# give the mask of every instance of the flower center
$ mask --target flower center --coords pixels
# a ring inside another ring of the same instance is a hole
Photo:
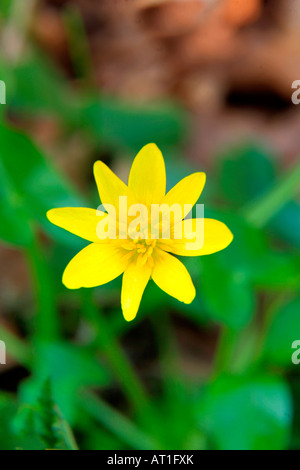
[[[130,252],[130,256],[135,256],[137,259],[137,263],[142,266],[147,263],[153,266],[153,259],[152,257],[157,241],[155,238],[154,240],[148,239],[137,238],[135,239],[130,239],[125,242],[122,247]]]

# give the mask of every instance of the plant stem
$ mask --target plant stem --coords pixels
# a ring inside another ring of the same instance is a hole
[[[179,395],[186,394],[185,382],[179,363],[180,361],[177,347],[172,327],[170,316],[165,312],[161,315],[159,313],[154,315],[152,319],[156,334],[160,357],[160,362],[162,370],[162,377],[164,384],[166,398],[169,402],[174,403],[174,397],[177,404],[178,393]]]
[[[148,400],[144,388],[124,352],[115,338],[114,338],[108,323],[103,313],[93,302],[91,294],[87,289],[83,293],[83,308],[88,318],[94,326],[97,332],[97,340],[99,345],[106,355],[128,400],[131,404],[138,415],[145,424],[150,424],[152,428],[155,423],[155,412]]]
[[[265,339],[268,333],[273,320],[278,311],[286,302],[288,297],[287,293],[283,292],[278,294],[273,301],[271,301],[269,306],[267,307],[263,317],[263,322],[256,341],[255,347],[255,351],[254,358],[256,364],[260,361],[263,351]]]
[[[88,42],[82,18],[78,9],[74,5],[70,5],[64,9],[63,18],[67,34],[67,38],[69,42],[69,48],[74,70],[77,76],[82,79],[89,80],[92,78],[92,68],[91,63],[92,63],[90,55]]]
[[[230,362],[232,358],[233,354],[233,349],[235,345],[236,341],[237,332],[223,325],[220,335],[216,353],[215,358],[213,371],[212,376],[214,378],[229,369]]]
[[[54,341],[59,335],[59,327],[55,296],[52,276],[49,271],[42,249],[36,236],[31,244],[27,249],[27,255],[31,266],[37,305],[36,328],[36,335],[39,340],[43,340]]]
[[[161,429],[161,440],[170,450],[174,444],[179,449],[188,449],[196,432],[197,436],[199,431],[195,429],[193,421],[188,410],[183,411],[183,407],[189,402],[190,397],[187,381],[180,363],[180,356],[172,322],[172,317],[165,311],[158,310],[151,317],[157,339],[158,350],[159,354],[159,362],[161,370],[161,379],[163,387],[162,407],[165,417],[169,415],[172,420],[179,422],[183,420],[182,426],[167,430],[164,426]]]
[[[231,358],[231,372],[236,373],[244,372],[253,366],[254,362],[255,352],[256,345],[259,334],[259,329],[257,323],[257,319],[253,318],[249,325],[248,325],[240,332],[238,336],[234,353]]]
[[[159,443],[154,440],[139,429],[127,418],[107,404],[100,398],[89,392],[84,392],[81,401],[81,405],[91,416],[95,418],[103,425],[130,446],[135,449],[142,450],[151,450],[159,448]]]
[[[262,227],[266,225],[274,215],[280,211],[286,203],[294,198],[300,190],[300,162],[294,166],[294,168],[287,173],[280,182],[276,184],[274,188],[269,193],[253,203],[242,212],[248,222],[258,227]]]

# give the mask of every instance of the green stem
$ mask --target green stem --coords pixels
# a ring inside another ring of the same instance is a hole
[[[29,262],[31,266],[37,305],[36,322],[36,335],[39,340],[46,340],[51,341],[56,340],[59,335],[59,327],[55,296],[52,276],[49,270],[41,247],[38,239],[36,236],[31,244],[27,249],[27,254]]]
[[[263,351],[265,339],[268,333],[273,320],[279,309],[286,303],[287,299],[287,295],[284,291],[284,293],[279,293],[273,301],[272,300],[267,308],[265,313],[263,317],[263,322],[260,329],[256,342],[255,347],[254,360],[256,364],[260,361]]]
[[[67,36],[69,43],[69,49],[74,69],[77,76],[84,79],[88,80],[92,78],[92,68],[91,63],[92,63],[90,55],[88,42],[82,18],[78,9],[74,5],[70,5],[64,9],[63,18],[66,28]]]
[[[233,356],[233,350],[236,343],[236,339],[237,333],[229,328],[225,326],[223,326],[221,331],[216,353],[215,358],[212,376],[214,378],[219,375],[226,371],[228,371],[230,367],[230,363]]]
[[[254,318],[251,323],[244,328],[239,334],[234,351],[234,353],[231,358],[231,366],[230,368],[233,373],[237,373],[244,372],[252,367],[254,363],[255,351],[258,335],[259,337],[259,329],[257,324],[257,320],[258,319]]]
[[[259,200],[253,203],[242,212],[248,222],[258,227],[263,227],[270,221],[272,217],[282,209],[286,203],[294,198],[300,190],[300,163],[299,161],[289,173],[285,175],[283,179],[266,195]]]
[[[121,347],[114,337],[107,321],[103,313],[93,302],[90,291],[84,289],[83,294],[83,308],[88,318],[94,326],[97,332],[97,340],[100,347],[105,353],[124,392],[129,402],[141,419],[146,424],[151,424],[152,429],[156,421],[154,416],[155,414],[153,409],[147,398],[144,388]]]
[[[151,318],[156,336],[159,354],[159,360],[161,371],[161,378],[164,392],[163,396],[162,407],[165,417],[169,416],[178,421],[185,420],[180,429],[169,430],[162,426],[160,432],[160,438],[167,448],[173,448],[172,445],[176,445],[179,449],[188,449],[195,435],[199,434],[195,428],[188,412],[184,414],[182,411],[182,407],[189,402],[189,388],[180,363],[180,356],[172,322],[172,317],[165,311],[156,311]]]
[[[84,392],[84,393],[81,399],[81,406],[93,417],[109,430],[115,434],[132,448],[140,450],[153,450],[159,448],[159,444],[134,425],[130,420],[111,407],[100,398],[89,392]]]
[[[224,328],[221,334],[215,361],[215,366],[213,376],[214,378],[221,373],[225,371],[230,371],[233,373],[238,373],[257,366],[261,358],[265,339],[275,314],[280,306],[286,302],[286,293],[278,295],[266,310],[263,319],[262,325],[259,326],[255,318],[244,330],[235,333],[229,330]]]
[[[152,319],[156,334],[160,357],[160,362],[162,370],[162,376],[166,397],[169,403],[178,403],[178,395],[186,394],[185,381],[179,364],[180,360],[176,342],[170,318],[165,311],[161,316],[159,311],[158,314],[153,315]]]

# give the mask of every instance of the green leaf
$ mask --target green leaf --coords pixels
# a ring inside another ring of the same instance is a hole
[[[86,92],[86,90],[80,90],[75,93],[65,78],[36,50],[33,50],[21,61],[14,66],[2,59],[0,63],[0,71],[4,73],[9,86],[7,103],[9,109],[19,113],[25,112],[38,115],[42,113],[53,115],[60,119],[62,123],[74,129],[86,130],[98,144],[105,148],[109,147],[113,149],[129,149],[136,152],[147,143],[153,142],[162,147],[172,146],[176,144],[183,138],[186,127],[186,119],[183,109],[171,103],[157,103],[150,105],[137,105],[107,96],[98,96],[96,91]]]
[[[287,386],[283,380],[270,376],[251,376],[247,377],[239,376],[223,376],[207,387],[205,395],[198,405],[197,410],[198,414],[199,426],[206,431],[214,449],[223,450],[273,450],[286,449],[288,445],[292,414],[291,396]]]
[[[292,343],[296,340],[300,340],[300,297],[297,297],[287,304],[279,308],[275,314],[266,336],[262,354],[262,358],[269,363],[282,366],[293,366],[291,358],[294,351],[292,348]]]
[[[14,427],[19,443],[19,448],[26,450],[52,449],[71,450],[78,449],[72,433],[67,423],[62,417],[60,412],[53,399],[51,384],[50,380],[46,378],[45,382],[41,382],[36,401],[32,404],[27,404],[20,407],[19,411],[14,420]]]
[[[243,205],[247,205],[252,202],[267,194],[274,186],[278,177],[278,172],[270,152],[262,146],[257,144],[246,143],[239,146],[231,148],[220,156],[220,160],[218,174],[219,186],[222,192],[222,197],[236,208],[240,209]],[[294,201],[290,201],[268,222],[267,226],[268,232],[299,248],[300,246],[300,204]],[[252,208],[256,209],[256,202]]]
[[[199,262],[202,268],[200,288],[210,318],[227,326],[231,329],[237,330],[241,329],[247,325],[255,311],[255,299],[253,287],[251,279],[251,268],[255,261],[253,253],[256,257],[261,249],[261,238],[242,222],[241,218],[216,213],[212,216],[217,219],[225,222],[234,234],[234,239],[231,245],[221,252],[207,256],[200,257]]]
[[[57,416],[55,410],[55,406],[52,395],[51,384],[50,380],[46,380],[41,389],[39,400],[40,423],[41,427],[40,435],[45,444],[46,448],[53,449],[58,445],[59,441],[59,436],[56,427]]]
[[[9,16],[9,12],[11,7],[11,0],[2,0],[0,6],[0,17],[5,19]]]
[[[230,149],[220,156],[219,180],[221,189],[226,200],[231,202],[237,208],[245,204],[263,194],[271,187],[275,179],[275,172],[274,165],[269,152],[261,146],[250,143],[246,143]]]
[[[103,97],[90,102],[82,111],[81,120],[89,131],[93,133],[95,138],[99,141],[114,148],[128,148],[135,152],[139,151],[145,144],[152,142],[156,143],[161,148],[176,144],[181,140],[184,134],[185,124],[185,119],[182,111],[173,105],[167,104],[163,105],[143,106],[134,106],[130,103],[116,101],[115,99]]]
[[[216,255],[210,259],[206,258],[202,260],[203,267],[202,290],[209,314],[212,319],[226,325],[230,328],[236,330],[241,329],[247,325],[255,311],[255,299],[253,290],[243,272],[234,271],[227,268],[219,262],[220,258]]]
[[[279,237],[288,244],[300,249],[300,203],[295,201],[291,201],[285,205],[283,209],[279,211],[277,215],[272,219],[268,225],[268,230],[271,234],[275,234],[278,238]]]
[[[0,450],[30,449],[35,450],[44,448],[42,442],[34,435],[32,410],[27,408],[19,408],[15,399],[11,396],[2,392],[0,393],[0,410],[2,430],[6,431],[0,433]],[[22,422],[22,426],[18,425]]]
[[[63,415],[68,421],[72,422],[76,419],[78,394],[81,388],[92,386],[102,386],[108,383],[108,374],[102,365],[87,351],[81,348],[65,343],[50,343],[44,342],[37,345],[36,352],[36,357],[37,361],[34,370],[34,376],[22,385],[22,400],[26,403],[33,403],[37,400],[42,385],[47,378],[51,379],[53,390],[53,397]]]
[[[40,434],[37,429],[37,419],[38,415],[36,402],[34,405],[22,405],[20,406],[16,415],[13,420],[13,427],[15,431],[16,436],[17,448],[24,450],[45,450],[45,445],[41,438]]]
[[[232,270],[243,274],[245,278],[251,280],[252,274],[257,268],[257,264],[264,253],[270,250],[269,246],[269,242],[264,232],[251,226],[241,217],[231,212],[211,211],[213,210],[206,209],[205,216],[219,220],[225,223],[233,233],[234,238],[231,244],[224,250],[216,254],[210,255],[207,257],[202,257],[203,260],[209,260],[215,257],[219,258],[221,263],[229,270]]]
[[[298,290],[300,283],[300,261],[299,257],[292,254],[286,253],[274,252],[266,250],[257,264],[252,270],[252,278],[255,286],[274,290],[277,289],[294,289]]]
[[[0,216],[1,220],[0,229],[0,237],[6,242],[22,246],[28,246],[33,238],[28,215],[26,210],[24,207],[21,195],[17,192],[12,183],[8,173],[5,168],[2,160],[0,160]]]
[[[0,406],[1,424],[2,430],[6,431],[0,433],[0,450],[14,450],[16,446],[16,437],[14,432],[12,420],[15,415],[17,411],[17,405],[14,399],[9,395],[2,392],[0,394]]]
[[[54,207],[75,206],[85,206],[84,201],[66,181],[51,165],[35,145],[24,135],[4,125],[0,125],[0,190],[1,206],[0,213],[6,223],[1,225],[0,236],[5,240],[9,242],[24,245],[28,244],[31,237],[30,225],[31,221],[37,221],[53,236],[63,242],[74,242],[74,238],[53,226],[46,218],[46,211]]]
[[[241,217],[231,214],[206,211],[206,217],[212,217],[225,222],[234,234],[234,239],[230,246],[221,252],[200,258],[199,263],[202,268],[199,276],[200,282],[200,290],[204,298],[208,313],[211,318],[235,330],[241,329],[248,324],[255,311],[255,288],[274,290],[282,289],[297,289],[300,282],[300,258],[292,253],[283,253],[272,248],[270,241],[263,230],[257,229],[246,223]]]
[[[243,211],[245,217],[250,223],[258,227],[264,227],[277,216],[281,209],[283,209],[286,204],[294,199],[298,193],[300,180],[300,162],[298,162],[275,183],[272,188],[260,197],[249,204]]]
[[[8,85],[7,94],[7,106],[15,111],[13,112],[36,114],[46,113],[55,116],[65,123],[77,125],[78,112],[80,105],[80,100],[69,86],[67,81],[51,63],[47,60],[37,51],[31,51],[23,60],[19,61],[13,66],[2,58],[0,64],[0,71],[4,70]]]

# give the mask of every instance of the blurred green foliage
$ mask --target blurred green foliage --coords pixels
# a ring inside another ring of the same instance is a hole
[[[300,259],[300,207],[295,197],[295,182],[275,165],[271,150],[258,143],[246,142],[227,149],[219,156],[216,172],[208,175],[207,187],[201,200],[206,205],[206,216],[225,221],[236,237],[227,250],[211,256],[185,261],[197,286],[197,299],[189,306],[173,300],[150,283],[145,294],[136,322],[124,323],[119,306],[119,280],[90,292],[68,292],[60,283],[63,267],[81,245],[77,238],[52,226],[46,219],[46,211],[54,207],[93,205],[90,194],[82,195],[54,165],[47,151],[39,147],[27,133],[22,132],[8,122],[50,116],[59,122],[65,136],[77,134],[87,141],[87,155],[97,149],[118,163],[148,142],[156,142],[166,156],[169,187],[193,170],[183,157],[182,149],[189,122],[183,110],[171,103],[136,106],[100,94],[90,86],[71,88],[67,80],[33,48],[16,62],[4,57],[0,58],[0,77],[7,81],[7,106],[1,110],[0,133],[0,238],[6,243],[24,253],[31,268],[36,306],[28,322],[23,311],[18,312],[19,321],[25,324],[21,340],[0,322],[0,338],[6,341],[8,353],[26,370],[28,378],[20,382],[16,392],[0,391],[1,427],[7,431],[0,436],[0,449],[77,449],[158,449],[285,449],[291,446],[300,448],[299,429],[293,426],[293,400],[289,385],[291,370],[291,344],[300,329],[299,311]],[[174,337],[172,320],[175,316],[188,319],[193,326],[209,329],[217,326],[222,330],[212,372],[204,379],[187,380]],[[132,334],[135,342],[144,323],[151,329],[161,371],[160,383],[146,390],[121,345],[124,336]],[[291,391],[299,390],[300,374],[294,371]],[[281,208],[274,211],[272,202],[283,193]],[[1,4],[1,17],[8,15],[8,1]],[[268,208],[268,217],[264,220],[262,208]],[[294,420],[298,424],[300,412],[296,410]]]

